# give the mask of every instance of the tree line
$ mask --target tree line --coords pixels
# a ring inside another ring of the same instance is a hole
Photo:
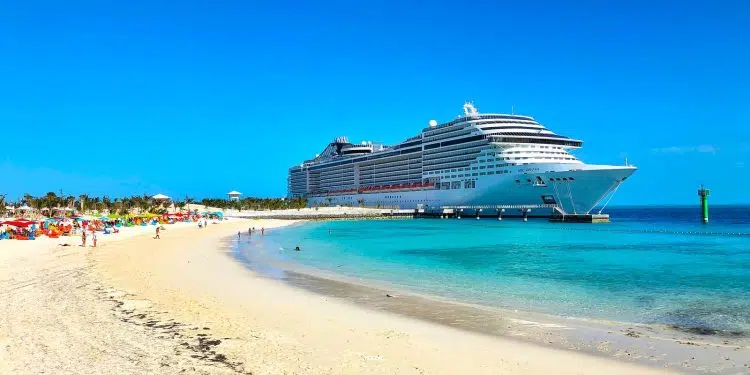
[[[267,210],[290,209],[299,209],[307,206],[307,200],[303,198],[293,198],[289,199],[285,198],[257,198],[249,197],[238,200],[229,200],[221,198],[205,198],[200,201],[200,204],[207,206],[223,209],[246,210]]]
[[[54,192],[49,192],[42,196],[33,196],[26,193],[19,202],[11,203],[7,201],[5,196],[0,195],[0,212],[5,213],[7,204],[13,204],[17,206],[26,205],[37,210],[47,209],[51,211],[60,208],[69,208],[79,212],[87,212],[91,211],[115,213],[123,215],[135,212],[163,213],[174,204],[175,208],[182,210],[191,204],[196,204],[196,198],[186,197],[182,200],[156,200],[147,195],[134,195],[129,197],[91,196],[86,194],[78,195],[59,195]],[[201,199],[200,204],[221,209],[252,210],[267,210],[295,208],[304,208],[307,203],[305,199],[299,198],[292,199],[276,198],[253,198],[249,197],[236,201],[230,201],[226,199],[207,198]]]

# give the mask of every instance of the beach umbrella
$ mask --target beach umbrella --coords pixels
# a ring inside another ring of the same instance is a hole
[[[10,211],[14,211],[15,209],[15,207],[11,206],[6,206],[5,209]]]
[[[22,227],[24,228],[34,224],[34,222],[28,221],[17,220],[14,220],[10,221],[6,221],[1,224],[6,225],[18,227]]]

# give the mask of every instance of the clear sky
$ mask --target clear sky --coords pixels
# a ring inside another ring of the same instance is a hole
[[[346,134],[352,142],[367,140],[394,143],[414,135],[432,119],[446,122],[460,113],[463,102],[472,99],[480,111],[530,114],[556,132],[583,140],[585,147],[575,153],[585,162],[623,164],[625,157],[641,169],[622,187],[611,204],[696,203],[699,183],[711,187],[714,203],[750,202],[750,3],[743,1],[454,1],[332,1],[278,2],[228,1],[0,1],[0,191],[10,198],[62,189],[66,194],[119,195],[164,193],[173,196],[220,196],[233,189],[255,196],[285,195],[287,168],[315,155],[334,137]]]

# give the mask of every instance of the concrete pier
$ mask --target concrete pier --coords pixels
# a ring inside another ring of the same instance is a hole
[[[558,222],[581,223],[606,223],[610,222],[610,218],[608,214],[571,214],[567,215],[554,215],[550,217],[549,222]]]

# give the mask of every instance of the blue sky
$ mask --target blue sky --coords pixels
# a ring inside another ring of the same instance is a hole
[[[714,203],[749,202],[750,176],[750,47],[750,5],[740,1],[559,1],[473,2],[329,1],[317,2],[185,1],[123,2],[119,1],[17,2],[0,0],[0,127],[4,144],[0,150],[0,192],[13,197],[62,189],[67,194],[124,195],[161,192],[173,196],[219,196],[234,188],[255,197],[285,195],[287,168],[319,152],[334,136],[393,143],[416,134],[431,118],[446,122],[460,113],[462,102],[472,99],[480,111],[530,114],[556,132],[584,140],[584,147],[575,154],[588,163],[623,163],[625,157],[641,168],[619,191],[612,204],[697,203],[696,189],[702,182],[711,188]]]

